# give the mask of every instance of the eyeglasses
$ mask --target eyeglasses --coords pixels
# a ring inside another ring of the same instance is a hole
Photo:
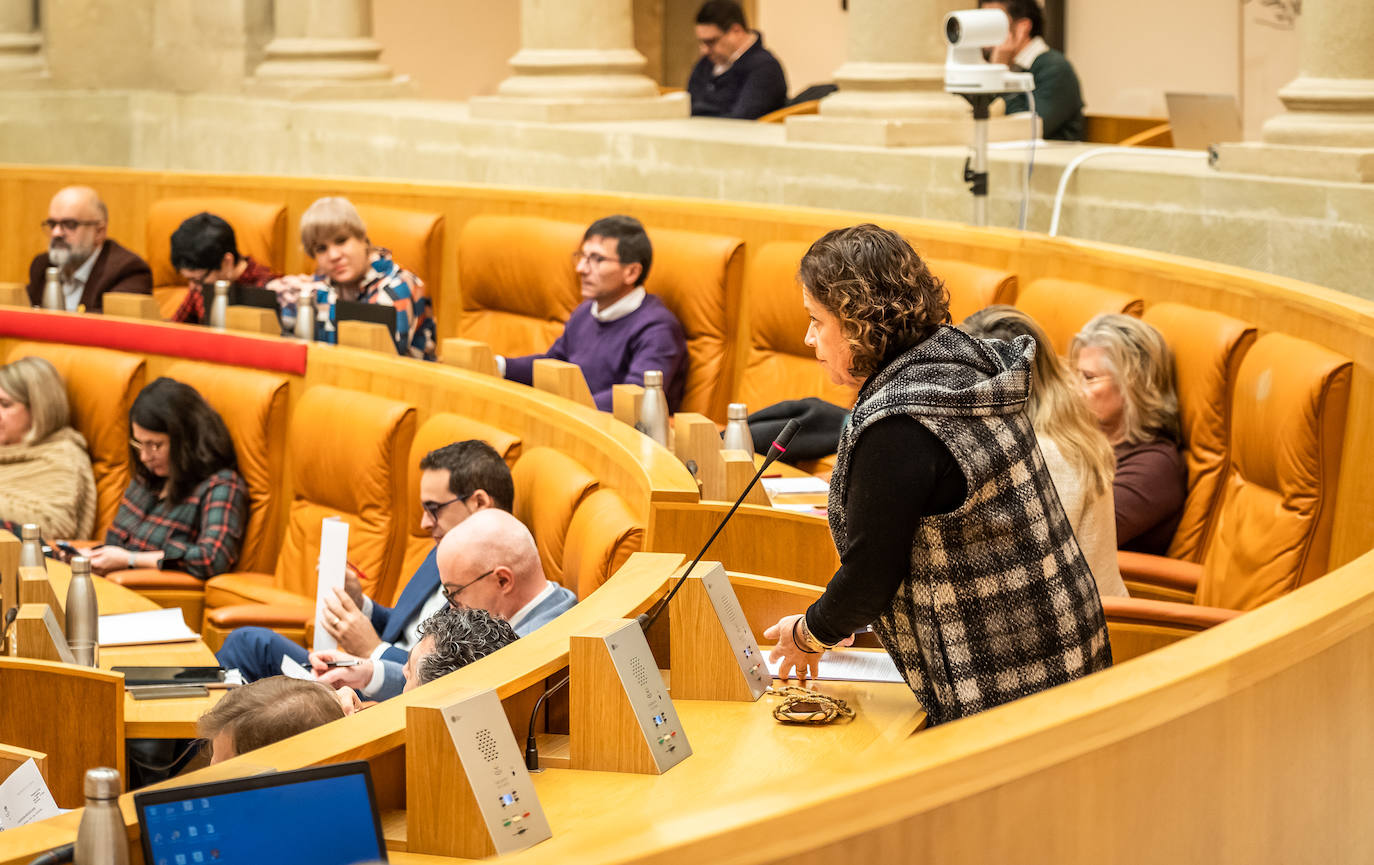
[[[450,505],[459,502],[464,502],[477,492],[474,491],[465,495],[458,496],[445,502],[439,503],[421,501],[421,505],[422,509],[432,520],[437,522],[439,512]]]
[[[74,232],[78,227],[95,226],[101,224],[101,220],[79,220],[70,218],[66,219],[56,220],[49,218],[40,223],[41,227],[46,231],[50,232],[60,227],[64,233]]]
[[[151,454],[155,454],[160,453],[166,447],[168,443],[163,441],[140,441],[130,437],[129,442],[131,448],[138,452],[147,452]]]
[[[441,584],[441,592],[449,606],[456,608],[458,595],[467,588],[488,576],[496,572],[499,568],[493,568],[475,578],[467,583],[457,587],[451,590]]]
[[[609,257],[596,253],[584,253],[579,251],[571,254],[571,257],[574,267],[580,267],[584,262],[595,268],[606,262],[610,262],[619,263],[622,259]]]

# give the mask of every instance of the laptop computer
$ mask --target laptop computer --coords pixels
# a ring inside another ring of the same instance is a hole
[[[1174,147],[1178,149],[1205,150],[1218,143],[1243,141],[1243,130],[1239,107],[1234,94],[1207,94],[1167,92],[1165,98]]]
[[[140,828],[145,865],[209,865],[239,863],[289,862],[293,865],[353,865],[361,862],[388,861],[368,765],[362,760],[263,775],[135,793],[134,802]]]
[[[387,327],[389,331],[395,332],[397,320],[395,307],[388,305],[352,301],[338,300],[335,304],[335,321],[355,321],[379,323]]]

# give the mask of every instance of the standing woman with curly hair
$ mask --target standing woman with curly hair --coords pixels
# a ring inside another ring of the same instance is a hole
[[[134,473],[103,545],[86,552],[97,574],[140,567],[179,570],[202,580],[231,570],[239,555],[248,512],[248,486],[237,470],[236,451],[224,422],[193,387],[162,376],[144,387],[130,409],[130,460]]]
[[[1030,388],[1035,344],[1024,336],[1011,343],[977,340],[948,325],[948,296],[943,285],[901,236],[871,224],[830,232],[812,245],[801,261],[802,300],[811,318],[806,340],[834,382],[860,386],[850,423],[842,434],[830,485],[828,519],[842,563],[820,598],[802,615],[786,616],[764,634],[778,643],[771,656],[781,660],[781,675],[811,676],[821,653],[870,623],[934,725],[955,720],[1110,666],[1110,652],[1100,597],[1039,450],[1026,406]]]

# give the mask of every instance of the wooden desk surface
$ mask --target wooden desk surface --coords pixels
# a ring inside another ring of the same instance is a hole
[[[629,824],[653,825],[669,843],[668,836],[696,837],[714,809],[737,814],[738,804],[806,787],[809,770],[877,751],[886,751],[918,730],[925,717],[906,684],[821,682],[815,690],[845,699],[856,712],[854,721],[825,726],[782,725],[773,718],[772,709],[781,699],[768,694],[754,703],[680,700],[674,702],[694,754],[661,776],[550,768],[534,776],[534,783],[554,836],[524,853],[503,857],[503,861],[550,861],[554,858],[588,862],[614,859],[615,840]],[[384,823],[389,845],[398,848],[391,861],[416,863],[469,861],[422,856],[404,851],[404,825],[394,813]]]
[[[211,691],[207,696],[156,700],[136,700],[126,692],[124,713],[126,738],[195,738],[196,722],[203,713],[223,696],[224,691]],[[99,650],[98,666],[103,669],[124,666],[219,666],[215,655],[200,639],[185,642],[104,648]],[[99,612],[103,615],[156,610],[158,605],[134,592],[100,577],[94,577]],[[71,572],[65,564],[49,561],[48,567],[49,578],[58,597],[65,598]]]

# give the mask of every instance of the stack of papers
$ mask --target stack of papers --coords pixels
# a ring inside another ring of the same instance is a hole
[[[857,649],[833,649],[822,654],[816,679],[834,681],[879,682],[900,683],[904,681],[891,658],[885,651]],[[770,660],[766,663],[774,678],[778,675],[780,663]]]
[[[98,622],[98,642],[101,647],[122,646],[198,640],[198,635],[187,626],[179,608],[167,608],[140,612],[99,616]]]
[[[8,830],[64,813],[56,804],[34,761],[30,759],[25,762],[0,784],[0,831]]]

